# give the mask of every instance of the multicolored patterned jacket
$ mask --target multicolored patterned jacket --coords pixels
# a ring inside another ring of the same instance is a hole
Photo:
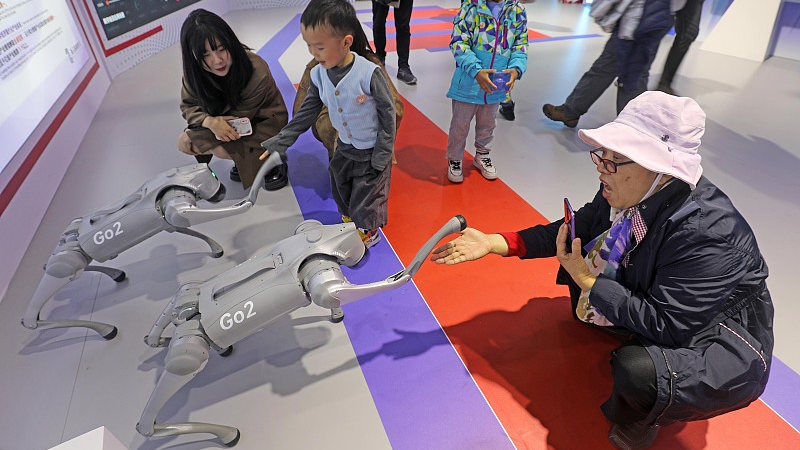
[[[506,93],[502,92],[487,94],[479,86],[475,77],[481,69],[495,69],[499,71],[509,68],[517,69],[521,78],[527,67],[527,58],[528,36],[526,11],[517,0],[503,0],[502,11],[498,20],[494,20],[486,0],[464,0],[458,13],[454,18],[454,24],[450,46],[456,62],[456,68],[446,97],[473,104],[486,104],[499,103],[506,99]]]

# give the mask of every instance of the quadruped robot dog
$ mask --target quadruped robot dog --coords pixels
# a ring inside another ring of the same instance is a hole
[[[223,199],[226,191],[224,186],[206,164],[195,164],[165,171],[148,180],[130,195],[94,213],[75,219],[68,225],[44,268],[45,273],[36,290],[21,321],[23,326],[30,329],[46,329],[72,327],[84,327],[94,330],[106,339],[113,339],[117,333],[117,327],[105,323],[81,320],[40,320],[42,307],[66,284],[80,277],[84,271],[95,271],[105,274],[117,282],[123,281],[127,275],[122,270],[89,264],[93,261],[104,262],[162,231],[181,233],[202,239],[210,246],[214,259],[223,255],[223,249],[217,242],[205,235],[189,228],[198,224],[242,213],[248,210],[255,204],[260,187],[257,183],[252,186],[247,197],[236,203],[225,207],[207,209],[196,206],[199,199],[215,203]],[[280,156],[276,153],[263,163],[255,179],[263,179],[266,173],[282,164]]]
[[[229,355],[234,344],[259,331],[277,318],[313,303],[330,310],[334,321],[343,320],[342,305],[350,302],[398,288],[409,282],[437,243],[446,236],[466,229],[466,221],[461,215],[451,219],[428,240],[405,269],[381,281],[362,285],[351,284],[342,273],[340,265],[355,266],[367,251],[353,223],[325,225],[313,220],[304,221],[296,229],[295,234],[279,242],[272,248],[204,282],[195,282],[182,285],[153,326],[145,341],[151,347],[168,347],[164,369],[144,409],[136,430],[145,437],[160,437],[196,433],[211,433],[227,446],[235,446],[241,435],[237,428],[215,424],[194,422],[169,424],[155,422],[159,411],[176,392],[188,383],[206,366],[211,348],[223,356]],[[171,337],[161,337],[170,324],[175,326]]]

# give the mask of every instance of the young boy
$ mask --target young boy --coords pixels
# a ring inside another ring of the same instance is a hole
[[[272,151],[283,153],[315,122],[322,107],[327,105],[331,122],[338,132],[337,145],[329,164],[332,195],[345,222],[354,221],[366,246],[370,247],[379,240],[378,228],[386,225],[388,213],[388,198],[391,174],[391,161],[396,132],[394,100],[388,82],[379,66],[349,50],[356,32],[361,26],[353,6],[345,0],[311,0],[301,16],[301,34],[311,54],[319,63],[311,72],[311,84],[302,105],[289,123],[274,137],[261,144],[266,150],[261,156],[262,160]]]
[[[475,153],[474,165],[487,180],[497,179],[497,172],[491,161],[488,145],[492,139],[499,105],[508,95],[489,79],[493,72],[510,72],[510,80],[507,85],[509,91],[526,70],[528,38],[526,11],[517,0],[464,0],[455,19],[450,47],[456,61],[456,68],[447,97],[452,99],[452,115],[447,148],[448,169],[447,176],[452,183],[463,182],[462,160],[470,124],[475,117]]]

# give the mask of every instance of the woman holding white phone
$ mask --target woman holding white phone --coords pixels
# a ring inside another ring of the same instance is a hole
[[[179,151],[194,156],[200,162],[208,163],[212,156],[233,160],[235,165],[230,173],[232,181],[241,181],[246,189],[251,185],[262,163],[258,158],[263,151],[260,146],[261,142],[277,134],[288,122],[288,113],[285,103],[265,61],[240,42],[228,24],[218,15],[202,9],[191,11],[183,24],[180,37],[183,65],[183,76],[180,108],[188,126],[179,136],[177,146]],[[266,175],[266,189],[280,189],[289,180],[284,165]]]

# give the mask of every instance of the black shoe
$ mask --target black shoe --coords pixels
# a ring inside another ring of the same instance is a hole
[[[657,90],[673,96],[678,96],[678,95],[670,86],[666,85],[660,85],[655,89]]]
[[[379,62],[380,60],[381,65],[385,67],[385,56],[381,57],[382,56],[378,56]]]
[[[229,173],[229,177],[231,181],[236,182],[241,182],[241,178],[237,168],[235,165],[230,171]]]
[[[209,154],[203,154],[201,155],[194,155],[194,157],[198,163],[203,163],[208,164],[211,162],[213,155]]]
[[[504,118],[509,121],[515,121],[515,105],[513,101],[508,103],[501,103],[499,111],[500,115]]]
[[[411,71],[410,67],[400,67],[397,72],[397,78],[398,80],[410,85],[414,85],[417,83],[417,79]]]
[[[579,117],[572,117],[574,118],[567,117],[565,106],[563,105],[556,106],[551,104],[545,104],[543,107],[543,112],[548,119],[561,122],[565,125],[570,128],[575,128],[578,123]]]
[[[283,164],[273,169],[265,175],[265,189],[269,191],[273,191],[278,190],[282,188],[288,184],[288,166],[285,162]]]
[[[613,424],[609,432],[608,438],[613,446],[621,450],[641,450],[650,447],[654,441],[658,433],[659,429],[658,425],[652,427],[640,421],[635,423],[621,425],[617,424]]]

